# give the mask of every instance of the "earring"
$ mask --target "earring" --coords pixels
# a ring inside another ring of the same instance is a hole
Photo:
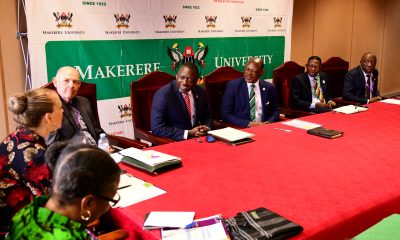
[[[85,221],[87,221],[91,218],[91,214],[90,210],[87,210],[86,212],[87,216],[84,216],[83,212],[81,212],[81,219]]]

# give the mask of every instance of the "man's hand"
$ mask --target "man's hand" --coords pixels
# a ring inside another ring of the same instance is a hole
[[[336,106],[336,103],[334,101],[330,100],[329,102],[328,100],[328,104],[330,108],[332,108]]]
[[[194,137],[201,136],[205,136],[210,129],[206,126],[205,125],[201,125],[196,127],[195,127],[192,129],[188,131],[188,135]]]
[[[331,109],[332,107],[328,104],[320,102],[317,102],[315,106],[316,106],[317,109]]]
[[[379,96],[376,97],[372,98],[371,98],[368,103],[371,103],[376,102],[381,100],[383,99]]]

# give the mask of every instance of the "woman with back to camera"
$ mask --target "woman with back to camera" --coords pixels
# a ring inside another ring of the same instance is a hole
[[[18,125],[17,129],[6,137],[0,144],[0,239],[4,238],[4,234],[8,231],[12,216],[20,209],[32,201],[35,196],[48,194],[50,186],[50,172],[44,161],[44,152],[47,147],[44,140],[51,132],[60,128],[63,115],[63,111],[60,99],[55,91],[47,89],[40,88],[24,92],[15,94],[9,98],[8,107],[10,111],[14,114],[14,120]]]
[[[15,215],[13,219],[10,232],[7,239],[95,239],[94,235],[86,229],[86,225],[97,219],[109,209],[111,204],[113,207],[119,200],[119,196],[117,192],[120,176],[120,169],[108,153],[94,146],[88,144],[84,144],[68,146],[64,143],[54,143],[46,152],[46,162],[53,171],[53,176],[51,188],[50,198],[42,196],[38,197],[30,204]]]

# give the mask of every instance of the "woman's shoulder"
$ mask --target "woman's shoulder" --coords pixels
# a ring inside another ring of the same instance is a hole
[[[58,239],[90,239],[90,237],[85,230],[84,226],[50,210],[44,207],[49,197],[37,197],[33,202],[22,209],[14,216],[11,230],[8,239],[43,239],[47,240]]]

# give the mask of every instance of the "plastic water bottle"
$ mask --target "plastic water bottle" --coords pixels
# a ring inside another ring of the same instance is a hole
[[[106,151],[108,151],[109,143],[108,139],[107,138],[105,133],[101,133],[100,136],[99,140],[98,141],[98,147],[103,150]]]

